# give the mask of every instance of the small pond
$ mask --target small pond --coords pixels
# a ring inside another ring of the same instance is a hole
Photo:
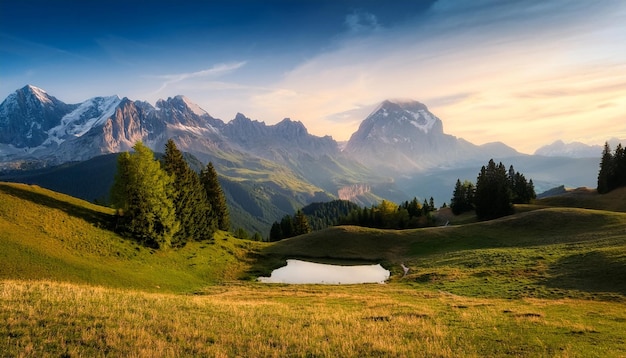
[[[286,266],[277,269],[272,272],[270,277],[259,277],[258,281],[266,283],[309,284],[347,284],[370,283],[383,283],[390,277],[390,271],[383,268],[380,264],[372,265],[367,265],[345,266],[316,263],[292,259],[289,259]]]

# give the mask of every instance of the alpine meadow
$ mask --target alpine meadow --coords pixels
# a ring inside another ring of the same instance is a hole
[[[466,2],[455,0],[357,0],[107,1],[71,2],[0,1],[0,357],[477,357],[626,357],[626,86],[626,35],[626,1],[523,0]]]

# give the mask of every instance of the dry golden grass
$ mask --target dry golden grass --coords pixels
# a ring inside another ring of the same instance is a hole
[[[251,357],[472,357],[495,356],[617,357],[626,355],[623,333],[626,329],[626,316],[623,303],[570,300],[543,300],[535,299],[513,300],[468,298],[447,293],[409,288],[398,284],[341,286],[233,284],[209,287],[199,295],[160,294],[51,282],[2,281],[0,287],[0,348],[5,356],[115,356],[160,357],[199,356],[224,357],[242,356]]]

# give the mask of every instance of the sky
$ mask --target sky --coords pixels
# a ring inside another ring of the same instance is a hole
[[[287,117],[304,123],[311,134],[347,141],[363,120],[383,99],[418,100],[443,121],[445,132],[478,144],[501,141],[526,154],[556,140],[600,144],[613,137],[626,138],[626,0],[390,0],[274,0],[140,1],[0,0],[0,100],[29,83],[68,103],[78,103],[95,96],[116,95],[155,104],[157,100],[183,94],[213,116],[229,122],[238,112],[271,125]]]

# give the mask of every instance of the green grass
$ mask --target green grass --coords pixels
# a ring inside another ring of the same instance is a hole
[[[447,227],[397,231],[350,227],[337,227],[271,244],[238,240],[220,232],[213,242],[191,243],[180,249],[154,252],[112,232],[112,210],[33,186],[0,183],[0,323],[0,351],[7,356],[212,356],[219,357],[242,356],[308,357],[353,356],[481,357],[486,356],[624,357],[626,348],[626,212],[554,207],[545,202],[518,207],[518,214],[492,221],[476,223],[466,216]],[[300,258],[336,263],[380,262],[393,272],[389,284],[337,286],[260,284],[251,279],[283,264],[286,258]],[[621,191],[590,199],[598,205],[620,199]],[[412,269],[402,277],[401,262]]]
[[[413,288],[405,285],[364,285],[342,286],[231,284],[210,287],[196,295],[160,294],[54,282],[2,281],[0,285],[0,348],[7,356],[129,356],[152,357],[204,356],[217,357],[247,356],[260,357],[497,357],[501,356],[620,357],[626,354],[623,334],[626,324],[624,305],[619,303],[569,299],[548,300],[540,299],[509,300],[464,297],[447,293]]]
[[[523,298],[528,297],[560,298],[569,297],[612,300],[624,300],[626,296],[626,213],[569,208],[543,208],[492,221],[455,226],[410,230],[381,230],[356,227],[337,227],[276,243],[261,252],[268,259],[257,267],[258,273],[277,267],[285,258],[298,258],[332,262],[381,262],[396,274],[392,281],[409,283],[415,287],[434,289],[475,297]],[[402,262],[412,269],[408,276],[400,278]]]
[[[536,203],[542,205],[564,207],[573,207],[626,212],[626,187],[620,187],[606,194],[598,194],[596,190],[585,188],[570,189],[564,194],[537,200]]]
[[[197,290],[207,285],[240,278],[247,269],[250,258],[261,244],[237,239],[222,232],[217,233],[214,242],[192,242],[181,248],[164,251],[157,251],[139,245],[114,233],[111,229],[113,224],[113,210],[37,187],[18,184],[0,183],[0,261],[2,265],[0,279],[44,279],[168,292],[189,292]]]

